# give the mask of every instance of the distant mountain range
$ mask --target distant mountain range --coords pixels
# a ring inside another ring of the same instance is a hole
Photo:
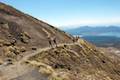
[[[77,35],[86,36],[115,36],[120,37],[120,27],[118,26],[108,26],[110,27],[102,26],[93,27],[87,26],[83,26],[81,27],[70,29],[65,29],[65,31],[73,35]]]
[[[94,27],[84,26],[85,27],[81,27],[72,29],[65,29],[65,31],[73,35],[81,35],[79,36],[90,42],[98,46],[103,47],[115,47],[120,49],[120,43],[119,45],[120,41],[120,27],[118,26],[111,26],[107,27],[103,26]]]

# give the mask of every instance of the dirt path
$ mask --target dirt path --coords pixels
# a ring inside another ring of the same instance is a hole
[[[22,56],[24,57],[22,58],[17,62],[16,61],[13,65],[5,66],[0,67],[0,74],[2,74],[2,76],[0,76],[0,80],[4,80],[5,77],[5,80],[9,80],[15,78],[24,74],[31,70],[29,67],[21,63],[23,63],[23,62],[28,60],[29,58],[38,54],[43,51],[46,51],[52,49],[51,47],[47,47],[45,48],[39,49],[36,51],[32,53],[27,52],[29,53],[29,54],[25,56],[26,55]],[[74,43],[72,43],[66,44],[68,43],[58,44],[58,47],[66,45],[68,45],[66,46],[71,45],[78,44],[78,42]]]
[[[51,49],[51,47],[47,47],[45,48],[39,49],[36,51],[32,53],[27,55],[21,59],[18,63],[21,63],[25,61],[31,57],[36,55],[43,51],[47,51],[47,50]],[[66,44],[64,43],[62,44],[58,44],[58,47],[66,45],[72,45],[77,44],[77,42],[75,43]],[[54,44],[54,46],[55,46],[55,45]]]

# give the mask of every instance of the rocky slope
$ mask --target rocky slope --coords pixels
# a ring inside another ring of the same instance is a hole
[[[22,52],[29,51],[36,48],[43,48],[49,46],[48,39],[47,37],[56,37],[57,41],[57,43],[61,43],[65,42],[67,43],[71,42],[71,36],[67,35],[65,32],[61,31],[58,29],[42,21],[38,20],[37,19],[30,16],[21,12],[10,6],[2,3],[0,3],[0,44],[1,56],[3,56],[5,52],[7,54],[11,53],[15,54],[13,53],[18,54]],[[14,47],[12,46],[15,45]],[[14,51],[15,50],[17,51]]]
[[[0,60],[1,58],[0,64],[0,80],[119,80],[120,78],[120,60],[118,56],[112,55],[115,58],[113,59],[110,54],[109,56],[107,52],[105,53],[97,48],[93,45],[86,41],[80,38],[75,42],[73,43],[72,41],[73,37],[58,29],[42,21],[36,19],[13,8],[13,7],[0,3],[0,55]],[[53,48],[49,47],[48,38],[49,37],[56,37],[57,43],[58,43],[57,47]]]
[[[99,51],[96,47],[81,39],[79,39],[78,43],[70,45],[62,46],[55,49],[51,49],[46,51],[43,51],[36,55],[32,57],[30,57],[28,61],[30,64],[39,68],[39,72],[45,74],[43,75],[47,75],[51,80],[119,80],[120,76],[120,68],[119,70],[120,65],[120,61],[118,56],[112,55]],[[114,59],[112,58],[110,57],[114,57]]]

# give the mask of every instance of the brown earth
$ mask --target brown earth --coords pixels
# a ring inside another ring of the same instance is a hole
[[[66,34],[65,32],[61,31],[58,29],[42,21],[38,20],[37,19],[30,16],[21,12],[10,6],[6,5],[2,3],[0,3],[0,46],[1,46],[0,48],[1,52],[0,52],[1,54],[5,52],[7,52],[9,55],[9,49],[5,49],[11,46],[13,46],[14,43],[15,45],[19,50],[18,50],[19,52],[16,52],[16,54],[22,51],[19,51],[24,48],[26,49],[24,50],[29,50],[29,51],[33,49],[34,48],[43,48],[49,46],[48,39],[47,37],[50,36],[52,39],[52,37],[56,37],[58,43],[67,43],[71,42],[71,38],[72,38],[71,36]]]

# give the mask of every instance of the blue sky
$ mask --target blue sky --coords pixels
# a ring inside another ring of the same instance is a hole
[[[18,9],[35,17],[41,20],[48,22],[48,23],[61,28],[61,26],[79,25],[89,25],[93,26],[100,25],[120,25],[120,0],[0,0],[0,1],[13,6],[14,7]]]

